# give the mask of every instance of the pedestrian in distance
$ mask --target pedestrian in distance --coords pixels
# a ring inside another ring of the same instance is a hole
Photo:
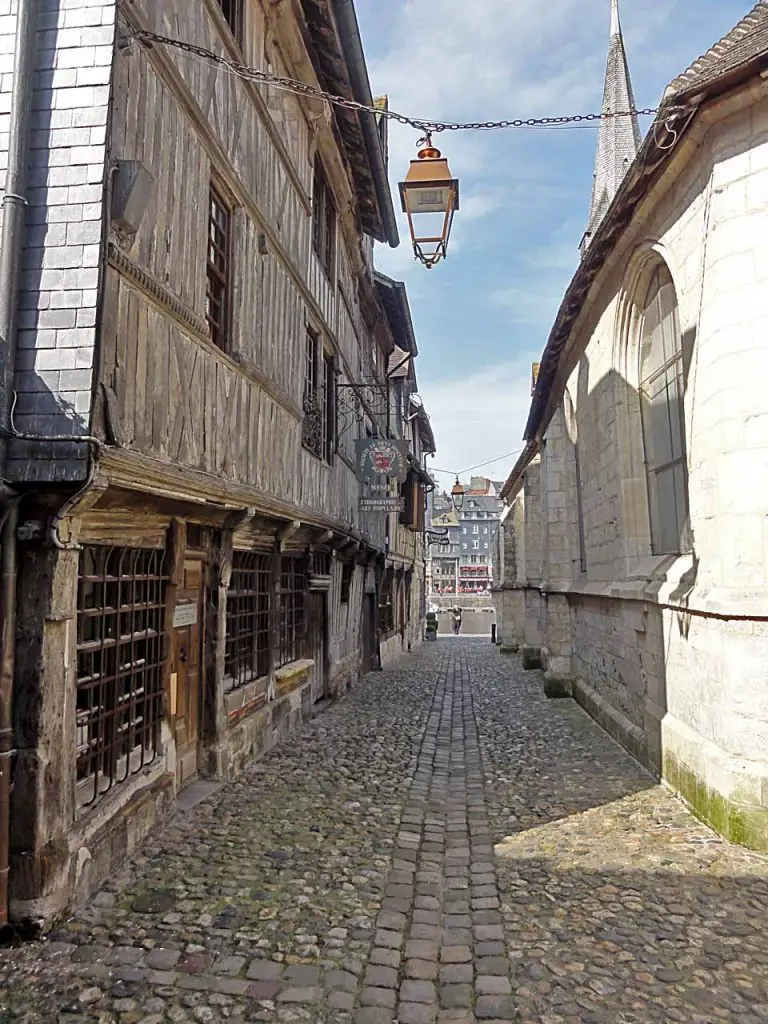
[[[463,611],[458,605],[453,610],[453,633],[458,636],[460,634]]]

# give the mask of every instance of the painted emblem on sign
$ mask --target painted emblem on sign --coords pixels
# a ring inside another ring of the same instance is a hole
[[[378,439],[368,439],[356,441],[357,469],[357,474],[360,480],[369,480],[381,476],[402,481],[406,478],[408,469],[407,457],[408,453],[408,443],[400,440]]]

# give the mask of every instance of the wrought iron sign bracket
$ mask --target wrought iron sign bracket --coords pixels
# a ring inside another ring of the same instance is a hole
[[[339,441],[355,424],[364,422],[366,418],[370,419],[378,432],[383,421],[387,434],[389,433],[390,393],[389,384],[382,384],[378,382],[348,383],[336,382],[337,437]]]

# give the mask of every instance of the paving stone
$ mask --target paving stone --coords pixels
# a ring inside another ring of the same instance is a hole
[[[360,1002],[362,1006],[387,1007],[394,1007],[396,1002],[396,992],[392,989],[366,986],[362,990],[360,996]]]
[[[452,984],[464,984],[473,982],[474,970],[472,963],[462,963],[460,964],[446,964],[440,967],[440,981],[441,985]]]
[[[355,992],[357,987],[357,979],[355,975],[344,971],[330,971],[325,975],[324,980],[325,986],[330,990],[341,990],[349,992]],[[380,971],[389,971],[389,968],[373,967],[369,970]]]
[[[373,964],[378,964],[395,968],[399,966],[401,955],[399,951],[383,947],[374,947],[370,956],[370,962]]]
[[[246,978],[252,978],[256,981],[275,981],[279,979],[285,969],[283,964],[276,964],[271,961],[251,961],[248,969],[246,972]]]
[[[435,1024],[437,1017],[437,1007],[424,1004],[414,1003],[406,1003],[400,1002],[397,1009],[397,1015],[398,1024]]]
[[[281,1003],[300,1004],[313,1004],[318,1003],[322,1000],[323,994],[322,989],[316,986],[310,986],[308,987],[292,987],[282,990],[277,996],[277,1002]]]
[[[672,1024],[767,1024],[768,862],[719,841],[572,704],[545,701],[537,682],[486,641],[463,640],[427,645],[360,686],[235,780],[146,840],[134,860],[82,909],[57,926],[49,941],[4,949],[0,958],[1,1013],[20,1024],[96,1024],[96,1016],[111,1024],[246,1024],[445,1024],[606,1024],[668,1021]],[[404,997],[437,988],[437,1004]],[[456,945],[438,946],[437,927]],[[93,1003],[71,1002],[90,989]],[[371,1006],[355,1001],[364,988]]]
[[[472,986],[468,984],[451,984],[440,987],[439,994],[440,1006],[446,1008],[467,1008],[471,1007],[473,997]]]
[[[418,980],[406,980],[401,984],[399,995],[401,1002],[424,1003],[432,1005],[437,1003],[437,994],[435,986],[432,981]]]
[[[506,995],[511,993],[512,989],[509,980],[505,977],[489,975],[479,975],[476,981],[475,988],[478,995]]]
[[[514,1021],[517,1012],[517,1008],[513,998],[508,996],[479,996],[475,1004],[474,1010],[476,1018],[481,1021],[494,1020],[503,1020]]]
[[[372,965],[367,970],[365,976],[365,985],[371,987],[397,988],[398,982],[398,972],[396,969],[384,966]]]
[[[437,977],[438,971],[438,966],[435,960],[431,961],[416,959],[408,959],[405,965],[405,973],[407,977],[416,979],[433,980]]]
[[[443,946],[440,952],[440,962],[448,964],[470,962],[472,959],[472,951],[468,945]]]

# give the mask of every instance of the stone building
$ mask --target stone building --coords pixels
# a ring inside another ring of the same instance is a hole
[[[590,234],[544,351],[525,434],[527,447],[504,487],[506,511],[501,541],[504,570],[496,598],[501,607],[501,642],[508,647],[522,646],[527,664],[542,663],[550,695],[572,695],[641,761],[676,789],[700,816],[729,838],[757,849],[768,850],[768,416],[765,399],[768,376],[768,3],[761,2],[723,39],[670,83],[654,123]],[[615,122],[601,134],[598,176],[607,147],[634,149],[633,129],[619,139]]]
[[[45,923],[93,890],[174,806],[178,792],[199,777],[228,778],[296,726],[317,702],[340,693],[378,664],[393,631],[401,631],[400,647],[416,640],[423,601],[423,454],[435,448],[431,427],[415,395],[415,342],[403,286],[373,273],[373,242],[399,242],[387,176],[386,124],[373,114],[353,112],[226,73],[217,57],[300,80],[371,106],[373,102],[353,7],[345,0],[198,0],[8,0],[0,5],[6,122],[3,158],[8,167],[0,274],[3,546],[3,648],[0,711],[0,849],[10,832],[10,916]],[[409,441],[402,515],[360,514],[355,441],[379,436]],[[394,381],[390,359],[399,350],[410,361],[405,381]],[[193,56],[151,33],[202,48]],[[13,755],[13,788],[9,807],[7,770]]]

